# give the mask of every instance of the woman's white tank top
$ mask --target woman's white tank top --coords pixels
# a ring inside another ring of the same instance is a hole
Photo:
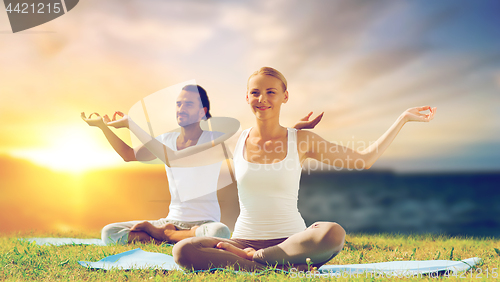
[[[237,183],[240,208],[240,214],[236,222],[232,238],[259,240],[260,239],[268,239],[285,238],[302,231],[306,229],[305,223],[298,210],[298,194],[301,171],[301,166],[297,149],[297,129],[287,128],[287,155],[282,161],[270,164],[260,164],[248,162],[244,157],[245,143],[251,128],[242,132],[235,149],[233,158]]]

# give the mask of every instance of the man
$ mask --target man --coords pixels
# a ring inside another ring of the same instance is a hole
[[[148,242],[153,240],[170,242],[174,243],[186,238],[197,236],[208,236],[226,238],[230,238],[230,229],[220,221],[220,209],[217,197],[217,182],[222,162],[209,165],[196,167],[169,167],[165,165],[171,198],[168,217],[162,219],[149,221],[134,221],[109,224],[103,228],[101,236],[103,241],[107,244],[114,243],[125,244],[134,241]],[[194,145],[212,141],[224,133],[209,131],[203,131],[200,126],[200,120],[211,118],[209,101],[206,91],[199,85],[186,85],[182,90],[176,101],[176,115],[178,124],[181,128],[181,132],[171,132],[160,135],[156,139],[174,151],[181,150]],[[110,130],[106,124],[110,121],[108,115],[98,119],[86,118],[83,112],[81,117],[91,126],[96,126],[101,129],[109,142],[115,150],[126,162],[133,161],[147,161],[155,159],[154,155],[143,146],[133,149],[124,142]],[[193,191],[194,188],[196,193],[187,195],[185,191]]]

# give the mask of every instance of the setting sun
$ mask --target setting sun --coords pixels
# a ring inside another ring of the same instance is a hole
[[[30,149],[20,149],[11,151],[10,154],[15,157],[27,159],[39,165],[58,171],[62,171],[78,173],[91,169],[101,168],[118,165],[122,163],[119,156],[110,149],[106,149],[92,136],[87,135],[80,130],[74,130],[65,131],[55,138],[52,146],[46,148]]]

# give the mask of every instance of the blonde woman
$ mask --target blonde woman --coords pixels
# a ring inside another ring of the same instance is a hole
[[[241,210],[231,239],[207,237],[196,237],[183,240],[174,246],[173,255],[177,263],[184,268],[198,270],[230,266],[243,270],[251,270],[262,269],[269,265],[304,267],[308,258],[314,266],[319,267],[338,254],[344,245],[345,231],[339,224],[331,222],[316,222],[307,228],[297,208],[298,192],[302,164],[307,157],[327,164],[359,169],[370,168],[391,143],[405,123],[411,121],[422,121],[427,122],[433,119],[436,109],[428,106],[411,108],[402,113],[391,127],[373,144],[361,152],[329,142],[312,132],[286,128],[280,125],[280,107],[289,100],[286,80],[280,72],[272,68],[264,67],[250,75],[247,86],[246,100],[256,119],[255,126],[243,131],[236,146],[233,157]],[[428,110],[427,114],[419,113]]]

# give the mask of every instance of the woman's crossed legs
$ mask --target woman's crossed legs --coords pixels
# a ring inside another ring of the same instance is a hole
[[[176,262],[181,266],[187,269],[200,270],[206,270],[211,268],[226,267],[231,266],[238,270],[245,270],[250,271],[264,269],[268,265],[282,267],[286,267],[290,266],[297,267],[307,267],[306,263],[306,259],[310,257],[312,265],[319,267],[328,261],[341,251],[344,243],[345,233],[343,228],[336,223],[326,222],[317,222],[305,230],[291,236],[285,240],[266,240],[271,242],[275,241],[277,244],[265,248],[253,250],[249,248],[253,244],[245,244],[244,241],[251,242],[262,243],[264,240],[253,240],[225,239],[209,237],[196,237],[183,240],[175,245],[173,249],[173,255]],[[252,260],[242,258],[251,253]]]

